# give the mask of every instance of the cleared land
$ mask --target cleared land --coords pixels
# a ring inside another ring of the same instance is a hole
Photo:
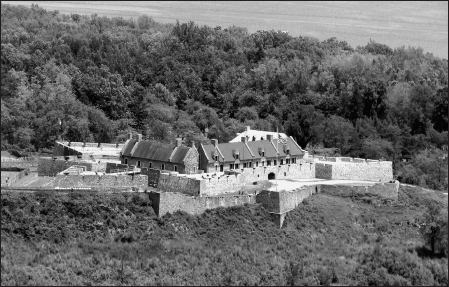
[[[287,1],[275,2],[239,2],[227,1],[215,2],[193,1],[185,2],[153,1],[149,2],[143,1],[54,1],[1,1],[5,4],[22,5],[29,6],[33,3],[49,10],[57,10],[67,14],[74,13],[90,15],[95,13],[101,16],[138,17],[145,14],[162,23],[186,22],[191,20],[198,24],[205,25],[226,27],[234,25],[248,28],[249,33],[259,30],[276,30],[287,31],[293,36],[311,36],[323,40],[333,37],[346,41],[354,47],[368,43],[370,39],[393,47],[408,46],[418,46],[423,48],[425,52],[430,52],[442,58],[448,59],[448,2],[365,2],[357,1],[315,2],[299,1],[291,2]]]

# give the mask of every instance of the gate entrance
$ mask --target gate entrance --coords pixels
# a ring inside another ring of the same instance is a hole
[[[276,173],[272,172],[268,174],[268,180],[273,180],[277,177],[275,177],[275,174]]]

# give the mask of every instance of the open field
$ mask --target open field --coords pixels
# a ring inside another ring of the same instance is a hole
[[[348,2],[344,1],[332,2],[291,2],[287,1],[275,2],[238,2],[228,1],[214,2],[192,1],[186,2],[168,1],[97,1],[1,1],[5,4],[22,5],[30,6],[34,3],[48,10],[58,10],[62,13],[95,14],[113,17],[136,18],[145,14],[162,23],[186,22],[191,20],[198,24],[205,25],[226,27],[234,25],[248,28],[249,33],[264,29],[288,31],[292,36],[311,36],[323,40],[333,37],[346,41],[354,48],[358,45],[365,45],[370,39],[393,47],[408,46],[418,46],[423,48],[425,52],[430,52],[439,57],[448,59],[448,2]]]

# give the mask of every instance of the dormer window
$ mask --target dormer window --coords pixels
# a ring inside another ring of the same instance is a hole
[[[218,155],[215,155],[215,161],[218,161]]]
[[[234,153],[234,157],[236,160],[239,159],[239,150],[235,150]]]

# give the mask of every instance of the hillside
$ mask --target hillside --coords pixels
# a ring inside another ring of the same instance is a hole
[[[185,144],[207,144],[213,138],[226,143],[248,126],[258,130],[283,132],[294,138],[301,147],[315,153],[333,150],[333,154],[370,159],[385,159],[393,161],[394,175],[401,182],[438,190],[448,190],[447,129],[448,61],[415,47],[396,48],[371,40],[363,46],[351,47],[346,40],[333,37],[323,40],[304,35],[295,37],[282,31],[259,29],[252,33],[241,27],[202,26],[192,22],[161,24],[146,15],[133,19],[92,15],[67,14],[43,9],[37,5],[15,6],[1,3],[1,10],[1,149],[17,153],[49,152],[57,139],[81,142],[123,143],[128,132],[141,133],[145,138],[163,142],[173,141],[177,136],[183,137]]]
[[[447,206],[447,196],[408,186],[400,186],[398,203],[391,203],[368,197],[353,198],[328,194],[316,194],[287,215],[284,228],[279,230],[260,205],[210,210],[198,217],[179,212],[157,219],[144,194],[57,194],[38,192],[33,194],[15,193],[2,193],[1,285],[46,285],[50,284],[65,285],[289,285],[388,285],[448,285],[447,257],[429,256],[418,232],[419,217],[423,213],[426,202],[430,201]]]

